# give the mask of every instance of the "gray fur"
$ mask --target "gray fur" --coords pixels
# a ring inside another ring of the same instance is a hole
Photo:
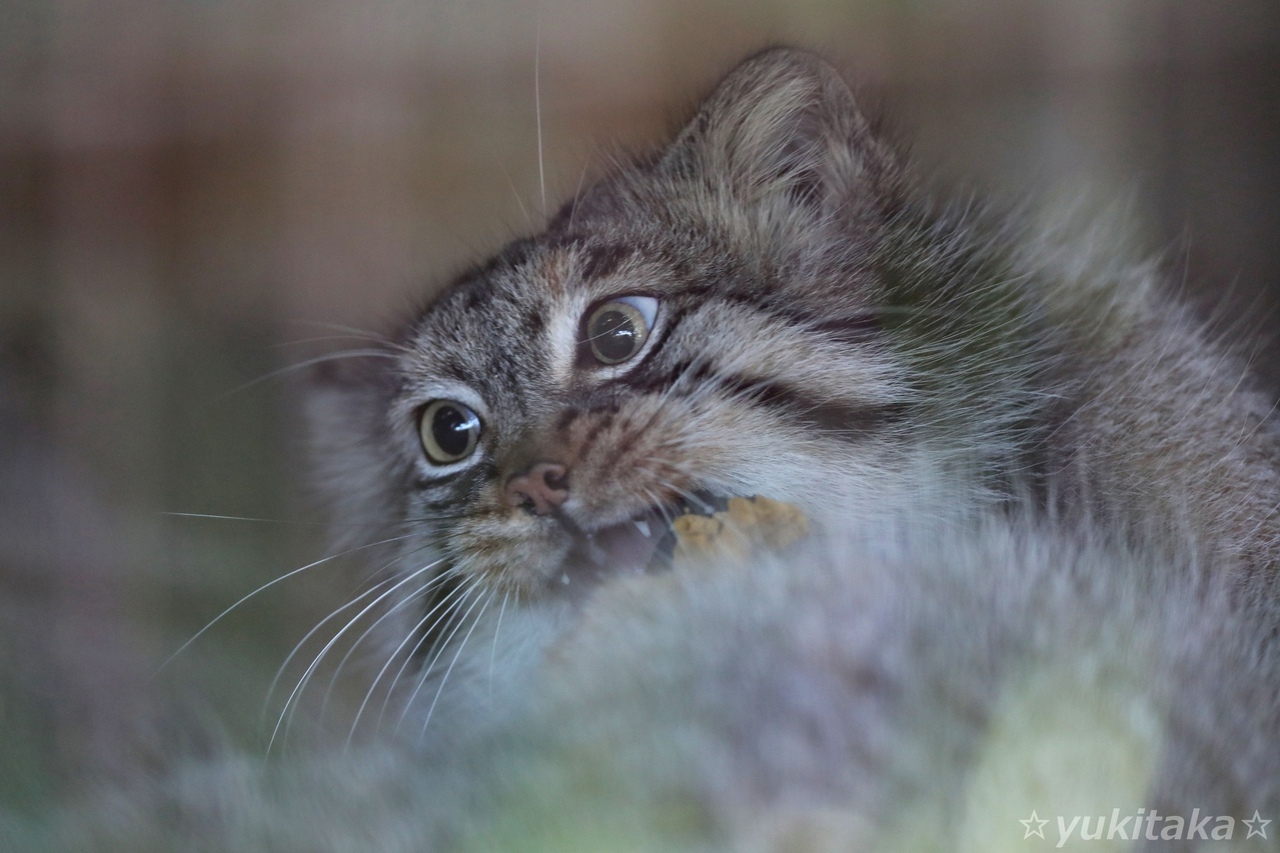
[[[1271,640],[1277,612],[1270,598],[1241,607],[1238,586],[1208,567],[1150,559],[1089,536],[1068,536],[1025,518],[960,525],[926,523],[916,516],[894,525],[846,530],[779,559],[689,567],[609,584],[541,664],[538,683],[498,727],[472,726],[414,748],[396,742],[270,764],[240,761],[188,768],[175,777],[109,796],[63,825],[57,849],[113,849],[546,850],[1024,850],[1020,821],[1034,808],[1043,816],[1133,814],[1139,806],[1169,814],[1272,815],[1280,808],[1279,666]]]
[[[961,516],[997,506],[1033,505],[1048,518],[1096,524],[1166,553],[1194,552],[1242,574],[1271,570],[1280,545],[1280,446],[1275,421],[1237,356],[1217,344],[1162,287],[1158,268],[1101,239],[1106,225],[1077,233],[1005,222],[976,208],[942,206],[911,191],[908,173],[862,119],[848,87],[828,65],[805,53],[776,49],[751,58],[721,84],[667,149],[584,190],[536,237],[516,243],[451,285],[350,388],[330,391],[320,452],[340,516],[378,539],[409,535],[391,556],[407,571],[440,560],[421,580],[446,571],[465,589],[453,599],[486,613],[511,597],[556,608],[571,536],[562,521],[504,506],[504,483],[540,459],[565,465],[570,485],[563,515],[582,530],[596,530],[693,491],[766,496],[798,504],[810,518],[831,527],[904,511]],[[609,296],[636,293],[661,300],[652,347],[633,362],[611,367],[582,362],[579,339],[587,308]],[[484,428],[477,454],[457,466],[435,467],[422,454],[415,413],[437,398],[458,399],[479,412]],[[430,608],[404,607],[388,636],[398,646]]]
[[[385,653],[404,673],[393,688],[411,739],[262,772],[235,765],[191,770],[170,786],[127,793],[126,808],[178,816],[162,827],[135,820],[76,822],[59,843],[126,838],[138,849],[298,846],[334,849],[1006,849],[1021,843],[1020,809],[1067,815],[1141,807],[1280,818],[1280,709],[1273,574],[1280,545],[1280,442],[1268,400],[1252,387],[1243,365],[1165,291],[1159,270],[1089,232],[1034,227],[919,197],[904,167],[862,118],[844,81],[822,61],[798,51],[772,50],[748,59],[717,88],[669,147],[581,192],[538,236],[514,244],[461,278],[360,372],[334,380],[317,396],[317,452],[337,516],[368,541],[407,537],[383,549],[402,585],[385,603]],[[570,575],[571,527],[597,531],[661,502],[698,492],[765,496],[797,504],[821,531],[791,555],[592,582]],[[659,298],[661,311],[642,357],[614,367],[582,360],[581,318],[599,300],[628,293]],[[448,467],[424,458],[416,417],[431,399],[465,402],[484,422],[477,455]],[[561,516],[535,514],[504,499],[505,483],[534,463],[550,460],[570,470]]]

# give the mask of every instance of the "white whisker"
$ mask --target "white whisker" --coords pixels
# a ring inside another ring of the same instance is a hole
[[[312,661],[287,699],[271,735],[267,748],[268,756],[287,715],[292,720],[291,707],[296,707],[296,700],[304,689],[314,671],[328,652],[354,624],[393,592],[417,576],[442,562],[438,560],[407,576],[375,598],[350,620],[330,639]]]
[[[278,577],[264,584],[241,598],[221,612],[200,629],[159,665],[148,680],[152,680],[178,656],[207,631],[231,612],[254,596],[279,583],[312,568],[359,551],[385,544],[411,538],[417,534],[395,537],[351,548],[315,561]]]
[[[415,689],[406,702],[397,721],[396,732],[403,724],[405,719],[417,696],[433,671],[440,657],[448,647],[451,640],[464,623],[474,605],[470,607],[455,624],[451,615],[448,623],[453,625],[452,629],[446,637],[437,641],[438,645],[434,646],[435,652],[428,664],[423,667],[422,674]],[[456,615],[462,604],[479,588],[480,584],[477,579],[467,590],[465,595],[456,601],[452,615]]]
[[[169,517],[242,522],[276,524],[287,524],[311,526],[329,526],[326,522],[284,519],[277,519],[204,513],[169,511],[163,511],[161,515]]]
[[[503,600],[500,609],[495,628],[493,642],[493,646],[490,658],[489,676],[488,683],[488,692],[491,700],[493,689],[493,681],[499,635],[503,618],[510,593],[510,588],[504,594]]]
[[[547,213],[546,190],[544,167],[543,136],[542,129],[542,113],[540,99],[540,53],[541,33],[540,10],[539,11],[536,24],[535,41],[535,57],[534,80],[535,110],[538,159],[539,178],[542,210],[542,214],[545,218]]]
[[[281,679],[291,662],[306,644],[318,631],[344,611],[356,606],[363,599],[377,592],[379,589],[398,580],[394,575],[381,581],[368,590],[337,608],[311,628],[295,645],[277,670],[265,697],[260,715],[265,722],[265,715]]]
[[[568,231],[572,234],[577,210],[578,203],[589,167],[591,158],[589,153],[580,172],[580,178],[573,197],[573,203],[570,209],[570,214],[568,226]]]
[[[413,348],[397,342],[389,336],[366,329],[354,326],[323,321],[305,320],[293,320],[293,322],[314,327],[343,333],[347,337],[369,340],[387,348],[411,355],[415,352]]]
[[[378,358],[396,360],[396,355],[382,350],[368,349],[360,349],[327,354],[308,359],[270,371],[230,390],[216,398],[216,402],[224,402],[248,389],[275,378],[320,364],[350,358]]]
[[[359,646],[387,619],[395,615],[400,609],[424,596],[453,576],[451,572],[444,572],[431,579],[425,584],[407,595],[370,624],[352,644],[337,665],[331,678],[320,706],[319,718],[323,719],[331,694],[344,667]],[[370,689],[376,687],[377,679]]]
[[[346,743],[349,746],[370,699],[389,668],[401,654],[405,648],[442,607],[448,606],[439,618],[441,619],[452,610],[458,601],[465,599],[465,593],[461,598],[449,603],[452,598],[460,591],[468,588],[461,586],[451,590],[424,615],[407,633],[405,638],[389,655],[368,688],[353,720]],[[388,700],[404,667],[416,651],[416,645],[406,658],[388,690]],[[418,642],[419,646],[430,632],[429,628]]]
[[[436,692],[419,733],[419,740],[423,737],[450,675],[470,637],[481,620],[486,609],[496,595],[496,591],[491,591],[485,599],[484,604],[461,641],[447,669],[441,678]],[[471,612],[479,601],[478,598],[463,616],[459,626],[465,623]]]
[[[499,161],[499,167],[503,174],[514,196],[521,213],[530,229],[536,228],[534,222],[525,205],[515,184],[505,166]]]

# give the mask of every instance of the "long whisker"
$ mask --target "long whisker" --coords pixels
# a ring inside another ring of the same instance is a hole
[[[570,214],[568,228],[569,233],[573,233],[574,222],[583,185],[587,174],[591,159],[590,154],[588,154],[580,174],[580,178],[573,197],[573,204],[570,210]]]
[[[159,665],[150,677],[149,681],[154,679],[166,667],[202,635],[236,608],[254,596],[283,581],[307,570],[331,561],[372,547],[412,538],[418,533],[404,536],[394,537],[358,546],[323,558],[286,573],[264,584],[241,598],[221,612],[200,629]]]
[[[468,584],[457,587],[447,595],[409,632],[404,641],[391,655],[391,660],[400,654],[404,646],[417,635],[417,641],[407,654],[402,655],[402,662],[392,679],[384,696],[374,728],[375,732],[380,731],[396,687],[411,663],[418,657],[419,650],[431,639],[432,643],[423,657],[427,656],[436,646],[445,628],[452,624],[453,617],[457,615],[457,606],[466,599],[479,584],[479,580],[473,580]],[[446,608],[429,628],[422,630],[433,613],[450,598],[459,592],[464,593]]]
[[[540,98],[540,55],[541,33],[541,17],[539,9],[536,21],[535,40],[535,57],[534,80],[535,111],[539,176],[542,211],[542,216],[546,216],[547,209],[544,164],[542,122],[542,114]]]
[[[450,675],[470,637],[482,619],[485,611],[497,592],[492,590],[485,599],[480,611],[472,622],[470,627],[460,643],[449,665],[441,679],[419,734],[419,741],[423,737]],[[479,599],[476,600],[464,615],[458,627],[467,620]]]
[[[494,633],[493,644],[490,660],[488,687],[489,699],[492,700],[494,674],[500,629],[510,593],[510,588],[504,594],[498,617]]]
[[[535,229],[534,222],[527,209],[514,182],[506,168],[500,161],[499,166],[514,196],[521,213],[530,229]]]
[[[381,594],[347,622],[324,646],[307,667],[282,707],[273,730],[271,740],[268,745],[268,756],[282,721],[284,724],[284,733],[287,738],[291,729],[293,720],[301,701],[301,697],[315,672],[321,663],[340,638],[362,618],[394,591],[395,586]],[[429,565],[413,573],[413,577],[430,569]],[[392,610],[406,603],[402,601],[393,606]],[[283,671],[283,667],[277,674],[277,678]],[[407,600],[412,600],[414,595],[410,595]]]
[[[396,732],[400,729],[417,696],[430,676],[440,656],[447,648],[453,637],[465,621],[466,617],[470,610],[455,622],[453,617],[457,617],[462,604],[479,588],[480,584],[478,580],[467,587],[465,594],[454,602],[454,606],[450,608],[452,612],[445,626],[453,625],[452,629],[447,636],[437,640],[433,647],[435,653],[429,662],[423,667],[421,676],[416,687],[406,702],[397,721]]]
[[[440,561],[435,561],[410,573],[406,579],[397,574],[393,574],[332,612],[311,629],[294,647],[277,670],[265,699],[262,712],[264,716],[279,682],[290,663],[310,638],[318,632],[324,625],[344,611],[356,605],[363,599],[373,594],[380,588],[392,583],[397,584],[389,592],[411,579],[418,576],[434,567]],[[401,562],[417,555],[431,546],[429,542],[422,546],[389,561],[379,568],[378,572],[386,570],[396,563]]]
[[[296,319],[291,322],[314,327],[320,329],[340,332],[350,337],[365,339],[407,354],[414,354],[413,348],[398,342],[386,335],[371,330],[349,325],[323,321]]]
[[[400,609],[417,600],[437,587],[446,579],[449,573],[445,572],[435,577],[394,605],[372,622],[350,646],[337,665],[331,677],[322,700],[318,716],[323,719],[333,691],[344,667],[360,645],[387,619],[395,615]],[[377,679],[370,689],[377,685]]]
[[[390,580],[398,580],[395,584],[381,593],[343,626],[326,644],[311,662],[283,707],[282,712],[289,711],[291,719],[298,703],[294,700],[294,692],[299,698],[322,660],[341,637],[374,608],[387,599],[400,587],[425,573],[429,572],[443,562],[443,560],[435,560],[399,579],[394,576]],[[447,571],[432,578],[392,606],[381,616],[356,640],[343,659],[344,664],[357,645],[371,632],[376,625],[399,609],[438,585]],[[329,690],[326,691],[320,714],[321,720],[329,698]],[[276,674],[278,678],[295,653],[291,652],[290,657]],[[330,690],[339,673],[335,672],[334,678],[330,683]],[[355,603],[369,593],[366,593],[351,603]],[[302,643],[295,647],[295,652],[300,648]],[[286,722],[286,734],[290,726]],[[293,710],[289,710],[292,702]]]
[[[365,337],[385,343],[391,343],[390,339],[371,330],[360,327],[326,321],[303,319],[294,319],[289,322],[313,327],[320,329],[342,332],[357,336]]]
[[[329,651],[353,625],[397,589],[410,581],[415,577],[443,562],[443,560],[437,560],[412,573],[375,598],[350,620],[326,644],[312,661],[287,699],[274,728],[267,747],[268,756],[287,716],[292,721],[291,707],[296,707],[296,700],[309,681],[312,674]]]
[[[373,621],[347,649],[347,653],[342,655],[342,659],[334,669],[332,678],[329,679],[329,685],[325,687],[324,697],[320,703],[320,712],[315,716],[317,720],[323,721],[325,714],[329,707],[329,700],[333,694],[334,686],[338,684],[338,679],[351,656],[356,653],[356,649],[386,620],[395,615],[402,607],[406,607],[428,593],[442,583],[448,573],[442,573],[429,581],[389,607],[387,611]],[[292,722],[292,713],[297,711],[298,703],[294,701],[291,716]],[[284,730],[287,736],[289,728],[289,722],[285,722]],[[310,679],[314,672],[308,672],[305,678]],[[358,618],[350,622],[354,625]],[[321,652],[321,658],[325,654]]]
[[[311,521],[303,519],[285,519],[174,511],[161,511],[160,515],[169,517],[270,524],[323,527],[328,529],[339,528],[365,528],[384,527],[385,523],[375,522]],[[436,525],[446,521],[467,517],[467,513],[460,511],[456,513],[434,513],[430,516],[410,516],[399,526],[404,527],[415,524]],[[413,535],[428,535],[433,529],[415,531]]]
[[[297,338],[272,344],[271,349],[283,349],[321,343],[327,343],[337,341],[347,341],[356,340],[382,344],[382,340],[368,336],[346,333],[331,335],[319,335],[303,338]]]
[[[318,364],[350,358],[368,357],[395,360],[396,355],[382,350],[368,349],[362,349],[332,353],[314,357],[295,364],[285,366],[268,372],[236,387],[215,398],[216,402],[224,402],[250,388],[272,379],[314,366]]]
[[[387,660],[380,669],[367,690],[352,722],[346,743],[349,746],[361,719],[373,694],[387,671],[408,644],[440,608],[445,606],[453,596],[463,588],[457,587],[450,591],[416,623],[397,647],[388,655]],[[430,586],[433,586],[447,577],[450,573],[445,573],[434,580]],[[428,590],[425,588],[415,593],[412,597],[416,598]],[[392,689],[396,681],[392,680]],[[412,652],[406,660],[412,657]],[[452,609],[453,604],[446,611]]]
[[[337,617],[343,612],[355,606],[363,599],[375,593],[381,588],[396,581],[397,577],[393,575],[379,582],[368,590],[340,606],[325,617],[313,627],[298,641],[277,670],[265,697],[260,715],[264,718],[281,678],[291,662],[310,639],[328,623]]]
[[[329,527],[328,522],[285,519],[278,519],[205,513],[169,511],[164,511],[159,514],[169,517],[242,522],[290,525],[315,526]]]

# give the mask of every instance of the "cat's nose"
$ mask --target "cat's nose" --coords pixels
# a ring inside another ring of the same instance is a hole
[[[507,482],[505,490],[505,501],[508,506],[515,507],[523,506],[530,509],[537,515],[546,515],[568,498],[568,469],[559,463],[539,462],[523,473],[512,476]]]

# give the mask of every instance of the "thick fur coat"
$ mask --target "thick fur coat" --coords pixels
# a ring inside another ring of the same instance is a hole
[[[569,202],[540,235],[516,242],[458,280],[369,360],[328,379],[315,404],[320,475],[351,546],[380,541],[381,582],[359,604],[383,641],[368,704],[400,731],[371,746],[259,768],[237,761],[193,768],[112,796],[63,824],[59,844],[127,843],[132,849],[961,850],[1022,849],[1024,817],[1135,816],[1111,841],[1201,842],[1167,815],[1229,817],[1238,840],[1250,816],[1280,817],[1280,685],[1273,576],[1280,547],[1280,443],[1269,400],[1253,388],[1240,357],[1219,343],[1167,292],[1157,265],[1135,259],[1106,226],[1043,227],[925,198],[831,67],[804,52],[774,49],[747,60],[715,90],[667,149],[605,177]],[[788,551],[669,567],[661,558],[663,533],[673,514],[730,496],[762,495],[798,506],[815,532]]]

